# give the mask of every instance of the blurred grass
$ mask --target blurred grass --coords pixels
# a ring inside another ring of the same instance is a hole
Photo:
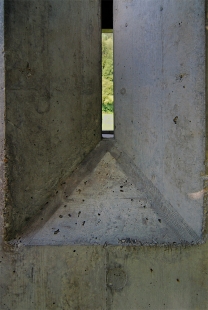
[[[103,33],[102,36],[102,111],[105,113],[113,113],[113,106],[114,102],[113,91],[113,34],[111,33]]]

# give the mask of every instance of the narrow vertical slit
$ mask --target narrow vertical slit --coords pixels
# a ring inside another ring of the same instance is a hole
[[[114,90],[113,81],[113,0],[102,0],[102,60],[102,138],[114,138],[114,93],[113,88]]]
[[[114,136],[114,104],[113,81],[113,31],[111,30],[106,30],[102,32],[102,134],[103,138],[113,138]]]

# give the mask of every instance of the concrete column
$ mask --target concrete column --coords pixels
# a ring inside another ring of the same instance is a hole
[[[200,236],[202,231],[203,211],[203,184],[205,149],[205,58],[204,1],[147,0],[114,0],[114,35],[115,57],[114,61],[115,83],[115,136],[122,149],[126,152],[144,175],[148,184],[149,180],[163,197],[174,209],[195,231]]]
[[[81,161],[96,145],[100,141],[101,133],[101,67],[100,4],[98,0],[93,1],[89,0],[78,1],[68,0],[61,1],[49,0],[30,1],[26,0],[10,0],[5,2],[5,49],[6,77],[6,125],[7,201],[5,210],[6,222],[6,235],[7,239],[12,237],[32,218],[37,214],[40,209],[45,208],[49,198],[57,191],[59,186]]]

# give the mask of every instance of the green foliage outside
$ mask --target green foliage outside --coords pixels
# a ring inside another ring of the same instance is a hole
[[[113,111],[113,105],[114,101],[113,92],[113,34],[111,33],[103,33],[102,36],[102,111],[105,113],[112,113]]]

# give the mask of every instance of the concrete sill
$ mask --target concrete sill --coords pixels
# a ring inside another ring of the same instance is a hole
[[[119,150],[114,140],[107,139],[102,141],[73,174],[59,192],[58,196],[54,199],[43,213],[18,240],[13,240],[12,244],[37,245],[68,245],[72,244],[89,245],[134,245],[138,246],[149,244],[147,245],[164,244],[199,243],[200,239],[194,231],[187,225],[176,211],[164,199],[154,186],[137,169],[125,154]],[[55,210],[54,212],[48,210]]]

